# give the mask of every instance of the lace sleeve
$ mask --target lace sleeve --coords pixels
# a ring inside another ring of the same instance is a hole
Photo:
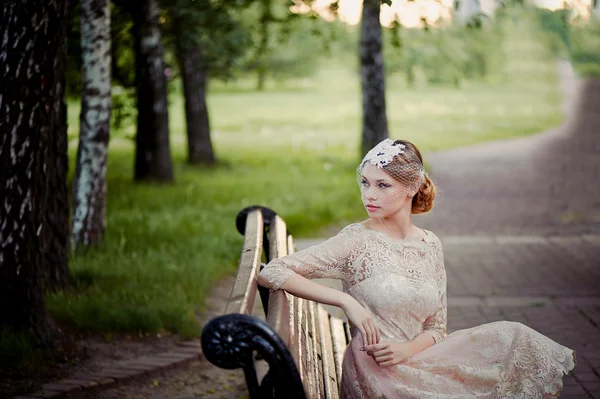
[[[348,272],[348,259],[351,252],[356,246],[356,236],[352,233],[350,228],[346,227],[335,236],[330,238],[322,243],[302,250],[290,255],[274,259],[266,265],[260,274],[264,286],[276,290],[280,288],[291,275],[298,274],[310,279],[317,278],[330,278],[343,280],[347,278]]]
[[[423,325],[423,331],[431,334],[436,343],[447,335],[446,327],[447,321],[447,306],[446,289],[447,281],[444,263],[442,245],[438,238],[436,245],[435,268],[435,274],[439,295],[439,307],[435,313],[426,319]]]

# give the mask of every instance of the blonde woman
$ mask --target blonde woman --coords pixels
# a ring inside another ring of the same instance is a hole
[[[258,279],[260,285],[273,289],[282,289],[297,296],[343,309],[352,327],[352,339],[345,352],[341,388],[343,398],[556,398],[562,389],[562,377],[575,367],[575,352],[520,323],[502,321],[482,325],[446,335],[446,275],[441,241],[434,233],[417,227],[412,223],[412,215],[431,211],[436,193],[435,186],[424,170],[422,156],[417,148],[408,141],[386,139],[370,151],[356,169],[363,203],[369,217],[365,221],[348,225],[335,236],[318,245],[272,261],[261,272]],[[311,278],[333,278],[342,280],[343,292],[312,282]]]

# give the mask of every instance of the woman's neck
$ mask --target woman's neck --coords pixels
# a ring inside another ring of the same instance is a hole
[[[393,237],[402,238],[418,235],[418,233],[412,222],[412,215],[410,207],[404,207],[394,214],[381,218],[373,218],[374,225],[378,226],[378,230],[384,231]]]

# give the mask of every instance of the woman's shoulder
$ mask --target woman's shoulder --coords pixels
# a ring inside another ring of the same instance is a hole
[[[424,231],[425,234],[424,239],[425,241],[434,245],[437,247],[441,247],[442,245],[441,239],[432,231],[427,229],[421,228],[420,229]]]
[[[358,233],[364,230],[365,226],[361,223],[363,222],[353,222],[355,223],[350,223],[340,230],[338,234],[351,234],[353,235]]]

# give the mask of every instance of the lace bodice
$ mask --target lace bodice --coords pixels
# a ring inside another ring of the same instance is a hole
[[[382,338],[404,341],[411,340],[423,331],[430,332],[436,342],[446,336],[446,278],[441,241],[431,232],[427,230],[423,239],[413,238],[394,240],[384,233],[369,229],[360,223],[354,223],[346,227],[335,236],[322,243],[287,256],[272,260],[261,272],[269,288],[276,290],[292,275],[296,273],[308,278],[330,278],[342,280],[343,291],[348,293],[370,312],[381,331]],[[353,336],[357,331],[353,327]]]

